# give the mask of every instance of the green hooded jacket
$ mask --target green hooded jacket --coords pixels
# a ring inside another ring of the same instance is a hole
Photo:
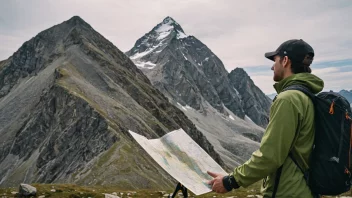
[[[303,169],[309,169],[308,160],[311,152],[314,139],[314,107],[312,101],[302,92],[295,90],[290,90],[280,93],[285,88],[291,85],[306,85],[315,94],[319,92],[323,89],[324,83],[321,79],[314,75],[309,73],[298,73],[290,76],[275,84],[274,87],[278,94],[270,109],[269,123],[263,136],[259,149],[254,152],[249,160],[242,165],[234,169],[233,175],[239,186],[247,187],[263,178],[263,182],[261,190],[264,197],[271,197],[273,191],[277,169],[283,164],[283,167],[278,188],[276,195],[277,198],[301,198],[309,198],[313,197],[300,169],[296,165],[288,155],[290,151],[297,162]]]

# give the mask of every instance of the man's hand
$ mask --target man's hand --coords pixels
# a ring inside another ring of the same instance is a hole
[[[217,173],[212,173],[214,172],[207,171],[208,174],[213,177],[213,179],[209,181],[208,180],[208,184],[212,186],[212,190],[215,192],[220,193],[224,193],[228,192],[225,188],[223,184],[223,178],[224,176]]]

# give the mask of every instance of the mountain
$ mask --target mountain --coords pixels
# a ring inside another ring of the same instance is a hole
[[[172,17],[166,17],[162,22],[158,24],[147,33],[136,41],[135,45],[130,50],[125,53],[142,71],[149,79],[154,86],[170,99],[170,101],[178,106],[206,136],[224,161],[231,166],[240,164],[248,159],[253,151],[258,148],[264,129],[268,122],[268,117],[270,101],[254,84],[247,75],[243,82],[236,74],[237,70],[231,74],[227,72],[222,62],[208,47],[195,37],[187,35],[179,24]],[[260,103],[258,100],[264,100]]]
[[[174,99],[182,105],[188,105],[193,108],[206,113],[204,101],[210,102],[211,106],[223,113],[226,113],[224,107],[225,102],[227,107],[239,117],[244,118],[245,114],[241,106],[239,95],[229,86],[229,82],[227,78],[228,74],[222,63],[206,46],[193,36],[187,36],[177,22],[171,18],[167,17],[147,34],[138,40],[133,48],[126,53],[145,73],[156,87],[166,95]],[[226,101],[222,101],[221,98],[226,98]]]
[[[340,94],[346,98],[351,104],[352,102],[352,90],[348,91],[349,90],[342,90],[338,93]]]
[[[227,108],[237,116],[243,119],[247,113],[245,106],[249,106],[242,101],[241,95],[232,84],[228,76],[229,75],[220,59],[203,43],[193,36],[187,36],[177,22],[170,17],[166,17],[163,21],[156,26],[149,32],[139,39],[138,39],[133,48],[126,53],[141,70],[146,74],[153,84],[167,96],[172,98],[183,105],[188,105],[193,108],[206,113],[204,103],[208,102],[213,107],[226,115],[225,107]],[[266,126],[267,123],[256,123],[261,126]],[[254,91],[261,91],[258,88]],[[267,105],[261,108],[267,108]],[[246,115],[250,117],[253,115]]]
[[[265,126],[269,123],[268,111],[270,108],[272,102],[270,98],[265,95],[254,83],[245,71],[241,68],[237,68],[230,72],[229,77],[231,85],[237,90],[241,96],[243,102],[243,106],[244,110],[253,122],[258,124],[261,126]]]
[[[219,155],[205,137],[186,116],[183,112],[171,104],[163,94],[153,87],[148,79],[133,63],[128,57],[77,15],[40,33],[25,43],[8,59],[0,62],[0,186],[16,186],[20,183],[73,183],[85,185],[116,185],[125,189],[144,188],[160,189],[174,186],[175,181],[136,143],[128,132],[129,130],[150,138],[156,138],[176,129],[182,128],[220,165],[225,166]]]
[[[269,97],[272,101],[274,99],[277,94],[278,93],[271,93],[273,94],[268,94],[267,97]]]

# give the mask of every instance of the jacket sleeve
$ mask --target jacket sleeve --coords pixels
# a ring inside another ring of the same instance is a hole
[[[275,171],[283,164],[289,153],[297,129],[299,117],[297,107],[287,100],[278,98],[272,105],[270,111],[269,122],[261,142],[259,149],[254,152],[249,160],[242,165],[234,169],[233,176],[240,187],[241,186],[246,187],[262,179]]]

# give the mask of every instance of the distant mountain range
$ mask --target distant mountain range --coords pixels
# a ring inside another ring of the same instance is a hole
[[[270,98],[270,99],[274,99],[277,94],[278,93],[273,93],[266,96]]]
[[[129,130],[149,138],[158,138],[171,131],[181,128],[194,140],[219,164],[227,170],[248,160],[252,152],[258,148],[265,127],[268,123],[268,117],[271,101],[253,82],[244,69],[238,68],[228,73],[220,59],[204,44],[195,37],[187,35],[179,24],[172,17],[167,17],[139,39],[133,47],[125,54],[78,16],[70,19],[41,32],[26,42],[9,58],[0,62],[0,186],[16,186],[20,183],[74,183],[86,185],[113,185],[125,188],[141,188],[160,189],[174,187],[175,180],[166,172],[136,143],[128,132]]]
[[[351,104],[352,102],[352,90],[348,91],[349,90],[342,90],[338,92],[340,94],[346,98]],[[267,95],[269,98],[274,99],[274,97],[278,94],[275,93]]]
[[[352,90],[347,91],[349,90],[342,90],[338,93],[340,94],[346,98],[351,104],[352,102]]]

